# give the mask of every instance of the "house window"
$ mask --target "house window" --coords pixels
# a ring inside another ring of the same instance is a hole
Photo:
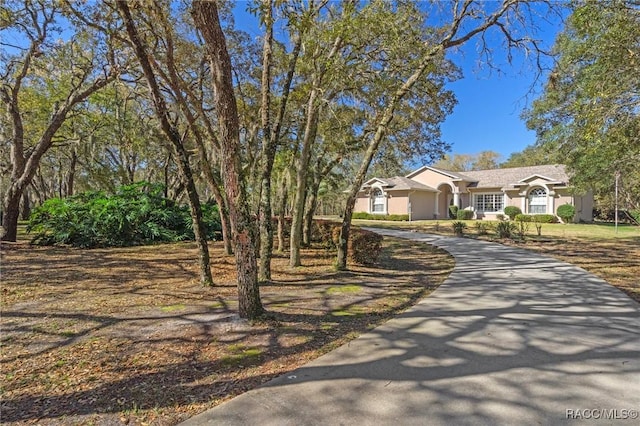
[[[528,198],[529,206],[528,213],[533,214],[545,214],[547,211],[547,195],[546,191],[542,188],[536,188],[531,191]]]
[[[503,210],[504,206],[504,197],[502,193],[490,193],[486,194],[475,194],[475,210],[479,212],[499,212]]]
[[[374,188],[371,195],[371,213],[384,213],[386,210],[385,206],[386,200],[382,190],[378,188]]]

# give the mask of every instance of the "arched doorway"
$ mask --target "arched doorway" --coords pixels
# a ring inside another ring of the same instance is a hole
[[[446,183],[442,183],[437,188],[440,192],[438,195],[438,219],[449,219],[449,207],[453,202],[453,190],[451,186]]]

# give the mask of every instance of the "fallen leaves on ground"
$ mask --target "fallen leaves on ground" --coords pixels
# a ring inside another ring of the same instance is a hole
[[[267,315],[263,321],[249,322],[236,316],[235,258],[223,255],[221,243],[211,243],[212,270],[217,285],[203,288],[198,282],[196,245],[188,243],[138,247],[88,250],[31,246],[25,243],[2,244],[2,312],[1,329],[2,424],[141,424],[172,425],[303,364],[340,345],[414,304],[444,281],[454,265],[448,254],[425,244],[387,239],[383,256],[376,267],[351,267],[350,271],[336,272],[332,269],[334,255],[322,248],[303,249],[303,268],[289,268],[287,256],[277,254],[273,261],[273,282],[260,288]]]

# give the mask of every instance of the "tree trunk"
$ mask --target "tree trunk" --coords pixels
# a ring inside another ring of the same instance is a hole
[[[23,192],[22,196],[21,209],[20,207],[21,212],[21,216],[22,220],[28,220],[30,216],[31,212],[31,205],[29,197],[29,193],[27,189],[26,188]]]
[[[75,148],[71,148],[71,159],[68,172],[67,173],[65,187],[65,196],[68,197],[73,195],[74,191],[74,184],[75,176],[77,161],[77,154]]]
[[[8,189],[4,202],[3,221],[4,235],[2,236],[2,240],[15,242],[17,237],[17,227],[20,209],[20,200],[22,195],[22,191],[16,191],[11,188]]]
[[[283,177],[282,181],[281,190],[281,196],[279,212],[278,219],[278,227],[277,231],[278,235],[278,252],[280,253],[284,252],[285,243],[284,234],[285,220],[287,200],[288,195],[287,186],[287,179]]]
[[[209,286],[213,284],[210,267],[210,260],[205,228],[202,219],[201,205],[191,170],[188,153],[185,148],[178,131],[171,123],[167,106],[157,81],[143,42],[139,37],[126,0],[120,0],[116,3],[122,13],[127,33],[131,41],[147,81],[153,101],[156,115],[160,122],[163,131],[171,143],[176,158],[181,180],[187,191],[194,234],[198,246],[199,254],[200,280],[203,285]]]
[[[221,151],[222,176],[227,197],[233,236],[238,280],[239,315],[244,318],[253,319],[260,317],[264,312],[260,297],[257,274],[256,250],[254,241],[247,197],[242,179],[241,156],[238,114],[232,79],[231,62],[226,46],[226,41],[220,25],[216,2],[205,2],[195,1],[193,5],[193,15],[195,25],[203,37],[209,55],[214,95],[214,100],[219,120]]]
[[[260,250],[258,278],[261,282],[269,282],[271,278],[271,262],[273,247],[273,231],[271,201],[271,177],[276,148],[271,132],[270,108],[271,88],[270,90],[273,31],[272,0],[262,0],[266,13],[264,17],[265,31],[263,46],[263,56],[261,86],[261,115],[262,137],[262,155],[260,185],[259,214],[259,231],[260,241],[259,246]]]
[[[290,267],[296,267],[301,265],[300,254],[300,248],[302,240],[303,220],[307,182],[307,175],[311,154],[311,148],[316,138],[318,110],[317,99],[320,90],[315,86],[311,90],[307,106],[307,121],[305,127],[302,147],[296,173],[296,191],[294,198],[290,239]]]

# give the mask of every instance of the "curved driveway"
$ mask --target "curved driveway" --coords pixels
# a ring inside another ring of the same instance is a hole
[[[290,373],[189,420],[188,425],[459,425],[640,424],[636,417],[640,408],[640,312],[638,304],[602,280],[577,267],[523,250],[470,239],[450,238],[409,232],[375,229],[379,233],[431,243],[450,252],[457,261],[451,276],[436,291],[403,314],[340,348]]]

